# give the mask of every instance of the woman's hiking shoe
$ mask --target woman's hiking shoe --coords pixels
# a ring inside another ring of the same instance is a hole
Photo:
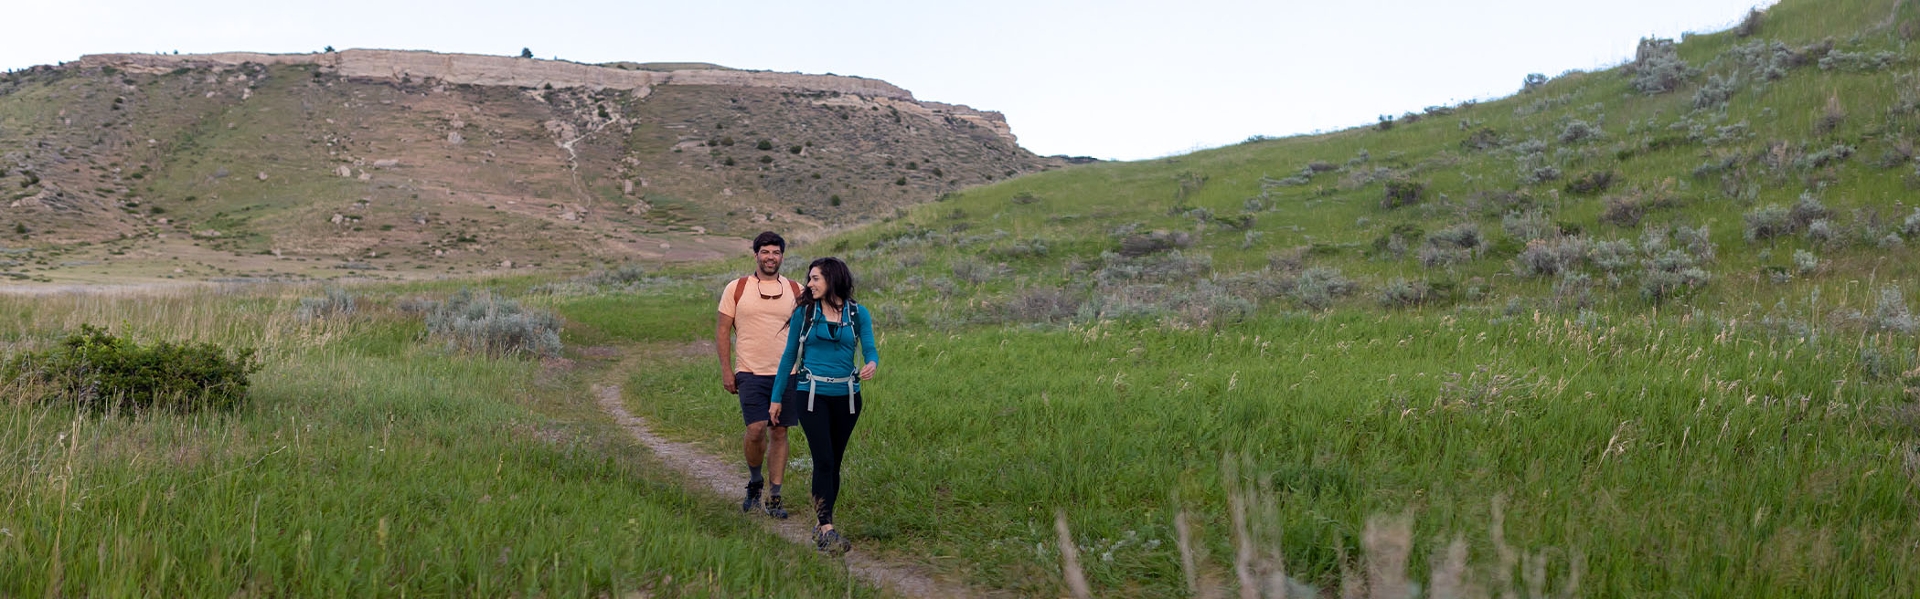
[[[741,511],[744,513],[751,513],[759,509],[761,505],[761,485],[749,483],[746,488],[746,496],[741,505]]]
[[[837,556],[845,554],[850,548],[850,542],[843,537],[836,529],[821,530],[820,528],[815,528],[813,538],[816,550],[823,554]]]
[[[767,500],[765,504],[765,510],[768,515],[775,519],[787,519],[789,515],[783,506],[782,495],[771,495]]]

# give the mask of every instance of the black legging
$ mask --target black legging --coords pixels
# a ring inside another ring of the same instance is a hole
[[[841,486],[841,470],[849,440],[858,420],[858,410],[862,404],[860,393],[852,395],[853,410],[849,409],[849,397],[844,395],[816,395],[812,411],[807,410],[807,392],[790,390],[783,401],[786,409],[797,410],[801,427],[805,433],[813,462],[812,477],[812,495],[818,523],[822,525],[832,524],[833,511]]]

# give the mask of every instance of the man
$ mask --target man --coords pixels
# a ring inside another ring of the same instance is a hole
[[[729,393],[738,395],[745,427],[744,452],[750,473],[741,510],[748,513],[762,506],[762,464],[769,461],[771,491],[763,502],[766,513],[777,519],[786,519],[781,488],[789,449],[788,428],[797,425],[798,411],[782,414],[779,422],[770,422],[769,409],[775,392],[773,384],[788,332],[788,322],[801,291],[800,284],[779,275],[786,243],[781,236],[770,231],[759,234],[753,241],[754,273],[731,282],[722,291],[718,311],[715,341],[720,362],[722,387]]]

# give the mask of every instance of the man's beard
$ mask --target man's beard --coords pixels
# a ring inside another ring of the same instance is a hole
[[[778,273],[780,265],[778,262],[771,265],[771,270],[769,270],[769,265],[765,263],[761,263],[758,268],[758,274],[764,277],[769,277],[776,276]]]

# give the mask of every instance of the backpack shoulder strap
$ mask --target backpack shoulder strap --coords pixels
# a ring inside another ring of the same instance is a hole
[[[746,286],[751,275],[737,279],[732,296],[733,301],[737,306],[743,295],[745,286]]]
[[[790,279],[789,278],[788,283],[796,301],[802,292],[802,286],[797,282]]]

